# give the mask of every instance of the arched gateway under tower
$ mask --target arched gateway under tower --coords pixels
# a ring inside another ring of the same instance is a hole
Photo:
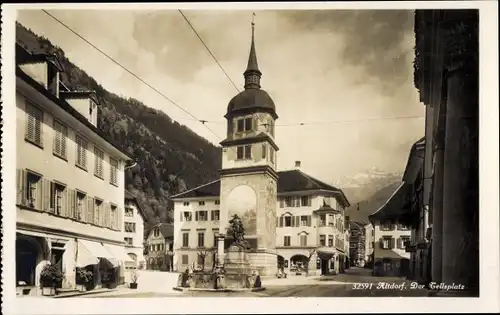
[[[222,159],[220,201],[221,219],[220,232],[225,233],[228,227],[228,222],[235,213],[242,219],[245,230],[245,239],[251,247],[248,255],[252,268],[258,270],[261,275],[275,275],[277,271],[276,236],[276,208],[278,175],[276,171],[277,153],[279,149],[274,140],[274,127],[277,117],[275,105],[268,93],[261,89],[260,81],[262,74],[258,66],[255,46],[254,31],[254,24],[252,21],[252,33],[250,53],[247,68],[244,73],[245,83],[244,90],[230,100],[225,117],[227,121],[227,138],[221,142],[223,149]],[[225,242],[219,241],[219,255],[223,253],[223,248],[233,241],[226,238]]]

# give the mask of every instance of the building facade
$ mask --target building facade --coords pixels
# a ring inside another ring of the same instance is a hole
[[[366,256],[366,246],[367,238],[365,226],[366,224],[361,222],[357,222],[351,221],[350,223],[349,254],[351,265],[355,266],[364,267],[367,261]]]
[[[145,244],[147,253],[147,270],[173,271],[173,257],[174,253],[173,246],[173,232],[174,228],[172,224],[160,223],[152,228],[148,234]]]
[[[479,296],[479,139],[479,11],[472,10],[415,10],[415,33],[416,37],[414,83],[419,92],[421,102],[426,106],[426,152],[426,166],[430,165],[426,178],[432,178],[429,193],[424,195],[423,203],[429,210],[431,277],[431,282],[442,283],[461,283],[466,289],[437,292],[438,295],[471,296]],[[414,215],[414,225],[419,221],[419,217]]]
[[[368,217],[374,228],[374,236],[375,240],[374,253],[374,265],[373,272],[375,276],[407,276],[410,271],[410,254],[406,252],[406,245],[411,239],[411,232],[409,227],[404,222],[400,220],[401,214],[407,205],[407,196],[408,186],[402,183],[394,193],[382,207],[373,214]]]
[[[373,268],[374,258],[375,236],[374,232],[374,226],[370,223],[366,223],[364,226],[365,234],[365,263],[364,267],[369,268]]]
[[[275,200],[277,212],[277,217],[274,223],[276,231],[275,238],[277,254],[274,262],[276,266],[291,274],[314,275],[338,273],[345,269],[349,246],[348,236],[349,231],[345,226],[345,209],[349,204],[341,190],[323,182],[296,169],[294,170],[278,172],[277,198]],[[172,197],[174,201],[174,264],[179,271],[188,268],[203,268],[208,269],[213,268],[218,258],[219,226],[228,226],[229,222],[221,222],[219,194],[221,181],[217,180]]]
[[[127,254],[132,258],[134,263],[127,265],[128,268],[133,269],[144,269],[146,266],[146,261],[144,255],[144,246],[145,242],[144,237],[145,232],[144,229],[144,224],[146,217],[136,197],[129,192],[125,190],[124,226],[124,238]]]
[[[17,153],[16,248],[16,270],[17,286],[39,287],[41,270],[46,264],[53,263],[65,274],[64,280],[57,285],[61,289],[70,289],[75,287],[76,268],[84,268],[93,271],[93,282],[96,287],[117,285],[124,281],[124,263],[131,258],[125,253],[123,229],[124,193],[124,169],[131,160],[123,151],[109,141],[97,127],[97,108],[99,104],[94,92],[70,92],[60,80],[60,74],[63,69],[55,56],[30,53],[20,45],[16,45],[16,148]]]

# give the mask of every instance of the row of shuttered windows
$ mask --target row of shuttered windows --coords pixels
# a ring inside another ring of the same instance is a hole
[[[379,245],[381,249],[394,249],[396,248],[401,249],[405,249],[406,244],[411,241],[409,236],[405,236],[396,238],[389,236],[384,236],[379,239]]]
[[[43,128],[43,111],[33,104],[28,100],[26,100],[26,109],[27,119],[25,139],[38,146],[43,147],[42,126]],[[68,128],[63,124],[55,119],[54,118],[53,125],[54,134],[53,149],[53,153],[57,156],[67,161],[67,150]],[[87,159],[88,143],[83,137],[76,135],[75,140],[77,148],[76,152],[75,165],[87,171]],[[104,180],[103,162],[104,160],[104,152],[100,149],[94,146],[94,154],[95,158],[94,175]],[[117,174],[119,165],[117,160],[111,157],[110,158],[110,183],[117,186]]]
[[[120,209],[115,205],[108,203],[97,197],[92,197],[79,190],[70,188],[61,183],[44,178],[40,175],[34,173],[23,169],[17,169],[17,204],[31,209],[45,212],[62,217],[69,218],[82,222],[109,228],[115,230],[120,230],[121,225],[120,214]]]

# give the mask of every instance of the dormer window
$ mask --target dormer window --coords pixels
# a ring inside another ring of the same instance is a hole
[[[237,122],[237,132],[244,132],[251,131],[253,126],[252,125],[252,118],[244,118],[242,119],[238,119]]]

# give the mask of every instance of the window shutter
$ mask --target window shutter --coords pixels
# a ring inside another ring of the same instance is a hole
[[[390,241],[390,248],[393,249],[395,248],[395,243],[396,243],[394,238],[391,238]]]
[[[307,206],[311,207],[309,206],[311,206],[311,199],[312,199],[309,195],[307,198]]]
[[[300,226],[300,216],[297,216],[295,217],[296,223],[295,227],[296,225],[297,227]]]
[[[299,197],[295,197],[295,207],[301,207],[301,198]]]
[[[308,215],[307,220],[307,226],[310,227],[311,226],[312,216],[310,215]]]
[[[86,222],[89,223],[93,223],[94,211],[94,198],[88,196],[87,199],[87,205],[88,205],[87,209]]]
[[[43,202],[43,210],[47,212],[50,212],[51,202],[51,194],[50,196],[51,190],[52,182],[47,179],[44,178],[42,182]]]
[[[276,227],[280,226],[279,225],[279,220],[280,219],[276,218]]]
[[[284,208],[284,198],[282,197],[280,197],[280,208]]]
[[[402,240],[401,238],[397,238],[397,248],[399,249],[403,248],[402,244]]]
[[[195,221],[198,221],[199,219],[199,213],[197,210],[195,213]]]
[[[26,187],[27,187],[26,183],[27,179],[26,172],[24,169],[17,169],[16,176],[17,174],[16,180],[17,186],[17,190],[16,194],[17,198],[16,204],[25,204],[25,202],[27,194]]]
[[[279,226],[282,227],[283,227],[283,225],[284,221],[283,223],[284,219],[282,215],[279,219]]]
[[[180,215],[180,222],[184,221],[183,220],[183,213],[181,210]]]
[[[384,249],[384,245],[383,238],[380,238],[379,241],[379,245],[381,249]]]

